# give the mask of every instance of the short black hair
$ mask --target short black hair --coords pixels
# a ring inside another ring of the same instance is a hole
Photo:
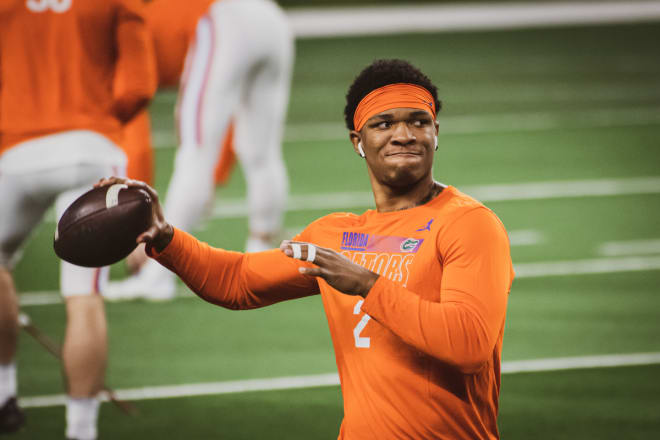
[[[358,74],[349,88],[346,98],[346,105],[344,111],[345,122],[348,130],[354,130],[354,113],[361,100],[372,91],[376,89],[390,84],[401,83],[409,83],[421,86],[428,90],[431,94],[435,103],[436,114],[440,112],[441,108],[441,102],[438,98],[437,89],[430,79],[417,68],[406,61],[398,59],[380,59],[375,61],[364,69]]]

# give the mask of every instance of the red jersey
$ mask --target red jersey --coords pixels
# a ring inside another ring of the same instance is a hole
[[[177,230],[172,241],[156,259],[180,275],[190,288],[207,301],[233,309],[256,308],[279,301],[320,293],[330,328],[344,401],[344,416],[339,435],[339,439],[498,439],[497,419],[502,341],[508,293],[514,276],[507,234],[499,219],[483,205],[450,186],[427,204],[406,210],[383,213],[368,211],[362,215],[332,214],[309,225],[295,240],[308,242],[340,252],[353,261],[380,275],[365,299],[336,291],[322,279],[301,275],[297,267],[310,264],[286,256],[279,250],[250,254],[243,254],[214,249]]]
[[[68,0],[4,0],[0,5],[0,135],[0,151],[29,138],[66,130],[87,129],[96,131],[119,143],[121,124],[136,114],[148,101],[155,92],[156,80],[152,45],[142,14],[142,2],[138,0],[76,1]]]

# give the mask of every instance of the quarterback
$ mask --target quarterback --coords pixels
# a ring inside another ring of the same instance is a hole
[[[166,222],[156,203],[151,227],[137,239],[147,243],[148,254],[179,275],[198,296],[213,304],[232,309],[249,309],[320,293],[330,328],[344,401],[344,415],[338,439],[496,439],[502,341],[508,295],[514,277],[507,234],[498,217],[478,201],[433,179],[432,168],[438,133],[437,112],[441,109],[435,85],[419,70],[402,60],[379,60],[360,72],[348,91],[345,117],[353,149],[365,162],[377,207],[360,215],[339,212],[316,220],[291,241],[284,241],[278,250],[244,254],[210,247]],[[104,185],[124,180],[111,177],[98,183]],[[156,193],[144,184],[132,180],[132,184]]]

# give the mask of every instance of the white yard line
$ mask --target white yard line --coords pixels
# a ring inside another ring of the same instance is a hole
[[[545,241],[545,238],[541,232],[537,230],[513,230],[508,232],[509,240],[511,247],[524,246],[528,246],[537,245]]]
[[[599,109],[582,111],[542,112],[487,114],[452,116],[439,115],[440,136],[451,135],[467,135],[489,133],[528,132],[574,128],[613,127],[660,124],[660,112],[655,108],[636,108],[622,109]],[[348,142],[347,131],[342,123],[328,122],[326,123],[291,124],[286,126],[285,135],[285,142],[343,141]],[[509,90],[506,97],[502,96],[493,100],[513,101],[526,101],[543,99],[547,94],[547,87],[537,87],[534,91],[519,96]],[[575,92],[571,94],[566,93],[566,100],[576,100]],[[612,89],[602,91],[611,95]],[[646,89],[645,94],[652,93]],[[560,94],[552,98],[556,100]],[[628,96],[627,92],[622,96]],[[592,99],[597,98],[590,95]]]
[[[510,374],[528,372],[559,371],[563,370],[593,368],[643,365],[660,364],[660,352],[652,352],[650,353],[616,354],[612,355],[602,355],[571,357],[551,358],[513,361],[506,361],[502,363],[502,374]]]
[[[159,386],[116,390],[117,398],[124,400],[141,400],[185,397],[279,390],[285,390],[339,385],[339,378],[337,373],[256,379],[203,383]],[[544,372],[579,369],[660,364],[660,353],[636,353],[632,354],[605,355],[527,360],[502,362],[502,374],[511,374],[527,372]],[[24,408],[58,406],[65,404],[66,395],[52,395],[19,398],[19,402]]]
[[[46,305],[57,304],[62,303],[61,295],[59,291],[45,290],[47,291],[41,291],[23,292],[18,294],[20,307],[25,307]]]
[[[350,36],[406,33],[495,30],[538,27],[549,27],[579,25],[657,21],[660,17],[660,2],[651,1],[577,2],[475,4],[382,6],[373,7],[291,9],[286,11],[297,38]]]
[[[599,255],[606,256],[640,255],[651,254],[660,254],[660,239],[646,239],[642,240],[616,241],[603,243],[598,249]]]
[[[485,203],[511,201],[583,197],[627,195],[634,194],[655,194],[660,193],[660,177],[644,177],[582,180],[572,181],[556,181],[470,186],[460,186],[460,190]],[[373,193],[366,192],[357,192],[315,193],[304,195],[290,195],[287,205],[287,211],[301,211],[316,210],[331,211],[353,209],[362,209],[374,206]],[[218,198],[215,202],[212,218],[237,218],[246,217],[248,213],[246,200],[242,198]]]
[[[516,275],[516,279],[527,278],[595,274],[612,273],[656,270],[660,270],[660,256],[645,257],[641,256],[625,256],[627,257],[609,258],[600,258],[577,260],[555,261],[513,264]]]
[[[516,279],[558,276],[565,276],[612,273],[660,270],[660,256],[624,256],[626,257],[601,258],[574,260],[521,263],[514,264],[514,269],[516,273]],[[57,304],[61,302],[61,297],[58,291],[38,291],[34,292],[24,292],[19,295],[20,306],[25,307],[42,305]],[[183,290],[178,293],[179,297],[194,297],[188,290]]]
[[[655,194],[660,193],[660,177],[651,176],[649,177],[641,177],[606,179],[534,182],[517,184],[503,184],[459,187],[460,190],[483,202],[553,199],[560,198],[587,197],[608,196],[638,194]]]
[[[526,183],[460,186],[461,191],[485,203],[583,197],[594,197],[660,193],[660,176],[580,180],[530,182]],[[363,210],[374,205],[372,191],[346,192],[297,194],[289,195],[286,211],[304,211],[315,210],[326,211],[349,210]],[[210,219],[243,218],[248,216],[247,201],[243,198],[229,198],[217,197]],[[54,211],[51,207],[45,216],[45,222],[55,223]]]
[[[603,109],[582,110],[578,111],[562,110],[562,112],[535,112],[466,115],[458,116],[440,115],[440,136],[449,135],[467,135],[471,134],[553,130],[568,128],[580,128],[649,125],[660,123],[660,114],[655,107],[642,108],[634,107],[631,108]],[[310,123],[288,124],[285,129],[284,142],[348,141],[347,130],[341,122],[316,122]],[[517,101],[547,99],[547,87],[536,87],[532,90],[513,96],[511,90],[507,89],[507,96],[492,97],[493,100],[511,101],[513,97]],[[176,146],[177,140],[172,130],[160,129],[152,132],[152,141],[156,148],[172,148]],[[584,94],[584,92],[572,90],[568,93],[552,94],[555,100],[565,95],[567,100],[576,100],[576,93]],[[604,98],[612,99],[613,88],[604,86],[598,93],[604,94]],[[646,86],[642,89],[643,97],[653,92]],[[630,96],[627,88],[619,93],[624,97]],[[592,99],[596,99],[592,90],[589,95]],[[660,89],[653,95],[660,97]]]

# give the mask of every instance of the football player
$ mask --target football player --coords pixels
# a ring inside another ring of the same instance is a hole
[[[283,126],[288,100],[293,58],[293,36],[284,12],[270,0],[153,0],[147,7],[147,18],[154,38],[160,86],[171,86],[181,77],[176,111],[179,143],[173,174],[168,188],[165,209],[171,222],[184,231],[195,227],[213,204],[215,176],[225,175],[232,162],[232,154],[225,139],[233,120],[233,149],[241,164],[246,179],[249,214],[249,235],[245,248],[249,253],[275,247],[281,229],[288,186],[288,180],[281,149]],[[123,281],[110,284],[104,293],[108,299],[128,299],[142,296],[154,300],[173,298],[175,291],[175,281],[173,276],[141,253],[143,261],[135,263],[134,253],[131,260],[133,266],[146,262],[137,275]],[[215,168],[223,154],[220,169]]]
[[[335,351],[343,395],[344,415],[338,439],[496,439],[501,357],[507,300],[514,275],[506,230],[492,210],[457,189],[434,180],[432,166],[437,145],[439,101],[435,85],[415,67],[401,60],[379,60],[360,72],[348,91],[345,116],[351,144],[359,160],[364,160],[377,208],[360,214],[334,213],[313,222],[291,241],[284,241],[278,250],[244,254],[210,247],[166,222],[161,210],[155,208],[151,227],[137,239],[146,242],[149,254],[175,273],[203,300],[231,309],[250,309],[305,296],[321,294]],[[157,195],[143,183],[133,181],[128,184],[144,188],[157,200]],[[113,177],[98,183],[104,185],[124,181]]]
[[[114,172],[122,174],[126,163],[126,156],[119,147],[122,126],[146,106],[155,91],[156,75],[152,43],[145,24],[141,0],[76,1],[67,0],[5,0],[0,5],[0,190],[0,432],[17,430],[23,422],[23,416],[16,404],[16,353],[18,326],[18,302],[11,271],[20,256],[20,247],[54,202],[58,219],[67,206],[102,176]],[[68,396],[66,406],[66,437],[81,439],[96,439],[99,402],[96,397],[104,382],[107,352],[107,332],[103,301],[100,292],[107,278],[108,268],[88,269],[61,262],[60,288],[66,306],[67,322],[62,354]]]

